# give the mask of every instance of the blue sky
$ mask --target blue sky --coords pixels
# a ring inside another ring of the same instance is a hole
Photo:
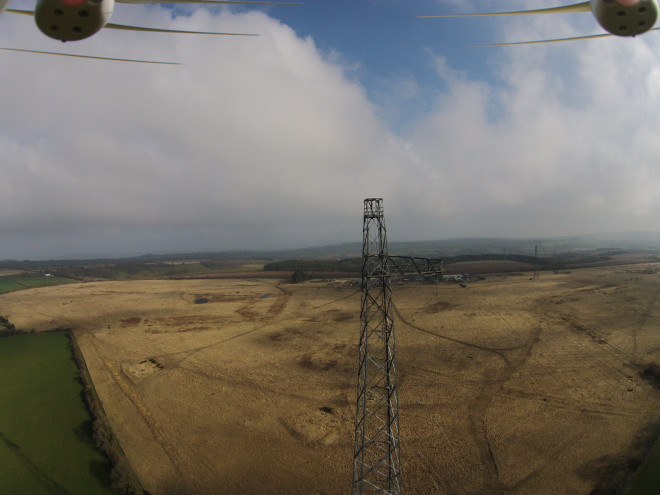
[[[400,108],[393,112],[396,117],[391,123],[396,129],[405,128],[411,119],[424,112],[432,98],[445,89],[433,66],[432,54],[440,54],[447,57],[452,66],[474,78],[491,78],[487,60],[494,55],[492,51],[470,49],[466,45],[474,39],[485,39],[491,24],[479,20],[471,25],[461,20],[419,19],[418,15],[440,12],[458,12],[457,7],[432,0],[405,2],[395,0],[361,1],[340,0],[336,2],[313,0],[300,8],[279,8],[269,10],[276,17],[294,28],[299,36],[311,36],[322,53],[334,54],[349,68],[348,75],[364,86],[370,98],[375,104],[385,106],[384,93],[389,93],[391,82],[406,79],[414,80],[419,86],[422,96],[413,109]]]
[[[660,34],[652,33],[635,38],[502,48],[467,48],[470,43],[530,40],[601,32],[591,14],[477,19],[417,19],[422,14],[550,7],[562,4],[556,0],[309,1],[304,6],[238,7],[173,7],[117,4],[111,22],[178,29],[258,33],[257,38],[168,35],[105,30],[84,41],[63,44],[43,36],[30,18],[5,13],[0,19],[0,46],[118,57],[179,61],[181,66],[152,66],[0,52],[4,91],[0,96],[0,258],[46,258],[85,254],[107,256],[160,252],[291,248],[360,240],[362,199],[383,196],[390,240],[413,240],[461,237],[542,237],[596,232],[659,231],[660,205]],[[32,1],[11,0],[10,7],[32,8]]]

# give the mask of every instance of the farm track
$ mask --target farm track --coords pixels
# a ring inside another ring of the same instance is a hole
[[[490,353],[504,360],[504,367],[482,381],[480,390],[468,405],[469,417],[469,431],[474,442],[478,446],[483,467],[483,484],[480,492],[486,494],[498,494],[503,493],[504,487],[500,481],[498,468],[488,435],[486,421],[486,415],[493,398],[509,380],[513,373],[524,365],[531,352],[534,343],[538,342],[542,327],[537,326],[528,333],[527,341],[517,346],[507,346],[489,347],[454,338],[423,328],[408,321],[404,318],[397,306],[393,304],[395,314],[400,321],[409,327],[423,333],[468,347]],[[503,318],[499,317],[500,320],[504,320],[506,325],[511,327]]]
[[[484,346],[470,342],[450,337],[434,331],[429,330],[413,324],[405,319],[397,307],[393,303],[394,313],[400,321],[409,327],[420,332],[442,339],[456,343],[468,347],[495,354],[499,357],[508,365],[511,363],[509,359],[502,351],[513,350],[521,348],[525,345],[515,347],[501,348],[493,348]]]
[[[636,411],[631,407],[625,408],[617,407],[605,401],[597,401],[571,400],[561,396],[544,393],[533,393],[524,391],[509,389],[505,391],[499,391],[495,393],[496,396],[507,399],[519,399],[536,402],[542,402],[551,408],[560,409],[576,412],[608,416],[615,416],[625,418],[631,418],[635,416]]]
[[[290,316],[276,319],[284,310],[289,301],[291,294],[281,289],[285,293],[277,297],[276,301],[272,304],[268,310],[266,318],[261,319],[262,324],[248,330],[244,331],[205,345],[174,353],[156,355],[155,357],[161,359],[165,357],[179,356],[185,353],[184,361],[190,358],[199,352],[213,348],[247,336],[287,321],[294,321],[298,319],[298,315]],[[313,311],[353,297],[356,292],[350,294],[328,302],[316,307],[312,307]],[[240,309],[237,313],[252,322],[256,320],[256,316],[250,312]],[[241,307],[244,308],[249,307],[249,305]]]
[[[660,286],[655,292],[647,305],[644,309],[641,314],[642,318],[638,326],[634,328],[632,333],[633,343],[633,356],[637,353],[637,335],[642,329],[646,324],[647,320],[652,316],[660,294]]]

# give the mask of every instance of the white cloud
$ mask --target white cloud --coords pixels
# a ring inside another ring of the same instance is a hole
[[[659,81],[657,43],[651,35],[635,40],[607,40],[563,47],[523,47],[492,52],[499,80],[494,83],[469,79],[439,55],[432,59],[444,90],[405,137],[391,132],[383,116],[402,114],[397,106],[420,100],[414,73],[399,77],[401,96],[388,100],[391,108],[376,108],[368,101],[367,90],[351,80],[336,54],[322,55],[311,38],[300,39],[292,29],[263,13],[195,10],[187,17],[172,19],[170,9],[119,5],[113,21],[149,26],[259,33],[258,38],[174,36],[105,31],[84,42],[61,44],[46,39],[27,18],[5,15],[0,21],[0,46],[73,51],[109,56],[182,61],[182,67],[150,66],[0,53],[0,72],[6,75],[0,97],[0,170],[0,258],[50,256],[91,251],[104,254],[171,250],[276,248],[360,240],[362,199],[375,196],[384,197],[391,239],[446,237],[460,235],[536,236],[610,230],[657,230],[660,208]],[[575,25],[538,20],[526,25],[507,20],[510,36],[527,36],[557,28],[575,30]]]
[[[487,84],[468,80],[453,73],[440,58],[438,74],[449,86],[449,92],[438,99],[436,111],[419,125],[411,140],[425,163],[437,163],[438,183],[443,182],[445,199],[441,215],[446,216],[448,224],[457,229],[457,217],[469,218],[473,229],[476,224],[485,235],[507,234],[536,236],[608,230],[657,230],[660,210],[660,160],[656,137],[660,131],[657,111],[660,103],[655,86],[659,61],[650,36],[634,40],[615,39],[576,43],[562,47],[517,47],[506,50],[500,74],[504,84],[495,91]],[[551,61],[559,56],[568,67],[579,67],[578,72],[558,71]]]
[[[268,245],[268,226],[278,225],[291,235],[287,243],[293,246],[307,235],[294,227],[297,221],[316,223],[311,233],[322,234],[325,217],[358,211],[365,186],[371,187],[369,170],[386,167],[381,155],[390,136],[359,86],[344,79],[342,68],[321,58],[311,39],[299,39],[291,29],[259,12],[233,15],[226,11],[213,15],[203,10],[172,22],[166,9],[133,7],[138,14],[135,24],[194,29],[260,33],[258,38],[217,38],[104,32],[85,42],[86,52],[95,54],[181,60],[182,67],[159,67],[31,56],[4,56],[0,63],[4,74],[13,73],[2,99],[3,108],[1,153],[5,175],[3,202],[7,207],[0,212],[0,227],[5,233],[37,231],[89,224],[100,226],[201,226],[221,231],[243,226],[251,235],[236,240],[239,245]],[[276,236],[273,244],[287,244]]]

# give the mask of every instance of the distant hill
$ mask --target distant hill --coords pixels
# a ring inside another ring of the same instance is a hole
[[[509,256],[513,255],[534,256],[537,245],[539,257],[553,257],[568,253],[604,250],[647,251],[660,252],[660,232],[641,232],[585,235],[534,239],[480,238],[461,238],[441,240],[394,242],[389,242],[389,254],[438,258],[488,254]],[[114,264],[122,262],[139,262],[144,263],[174,260],[257,260],[271,262],[296,259],[305,260],[319,259],[336,260],[360,257],[362,247],[360,242],[286,250],[260,251],[194,252],[190,253],[150,254],[128,258],[64,259],[42,261],[18,260],[8,260],[0,261],[0,268],[38,269],[55,266],[66,266],[86,264]]]
[[[537,239],[481,238],[461,238],[441,240],[395,242],[389,242],[389,254],[394,255],[414,256],[436,258],[489,254],[534,256],[537,245],[539,257],[548,257],[571,252],[607,250],[647,250],[660,252],[660,232],[620,234],[600,234]],[[275,260],[306,259],[340,259],[361,257],[362,243],[356,242],[292,250],[251,253],[252,257]]]
[[[653,233],[617,234],[599,234],[537,239],[479,238],[461,238],[432,241],[404,242],[390,242],[389,249],[391,254],[396,254],[435,257],[442,257],[483,254],[524,255],[531,256],[535,255],[535,247],[538,246],[539,256],[543,257],[572,252],[620,249],[625,250],[643,250],[660,251],[660,232]]]

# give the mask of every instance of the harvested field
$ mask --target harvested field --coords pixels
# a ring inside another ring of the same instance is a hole
[[[273,279],[243,279],[143,281],[91,283],[33,289],[0,296],[1,313],[22,330],[44,331],[57,327],[74,328],[101,400],[127,455],[144,486],[151,494],[345,493],[350,490],[360,293],[346,284],[313,282],[292,285]],[[543,272],[540,280],[530,280],[530,273],[515,276],[492,276],[463,288],[457,284],[406,284],[394,287],[400,394],[403,485],[407,492],[423,494],[442,493],[588,494],[594,489],[623,483],[615,468],[632,464],[646,433],[660,418],[660,392],[652,372],[660,362],[660,263],[574,270],[555,274]]]

